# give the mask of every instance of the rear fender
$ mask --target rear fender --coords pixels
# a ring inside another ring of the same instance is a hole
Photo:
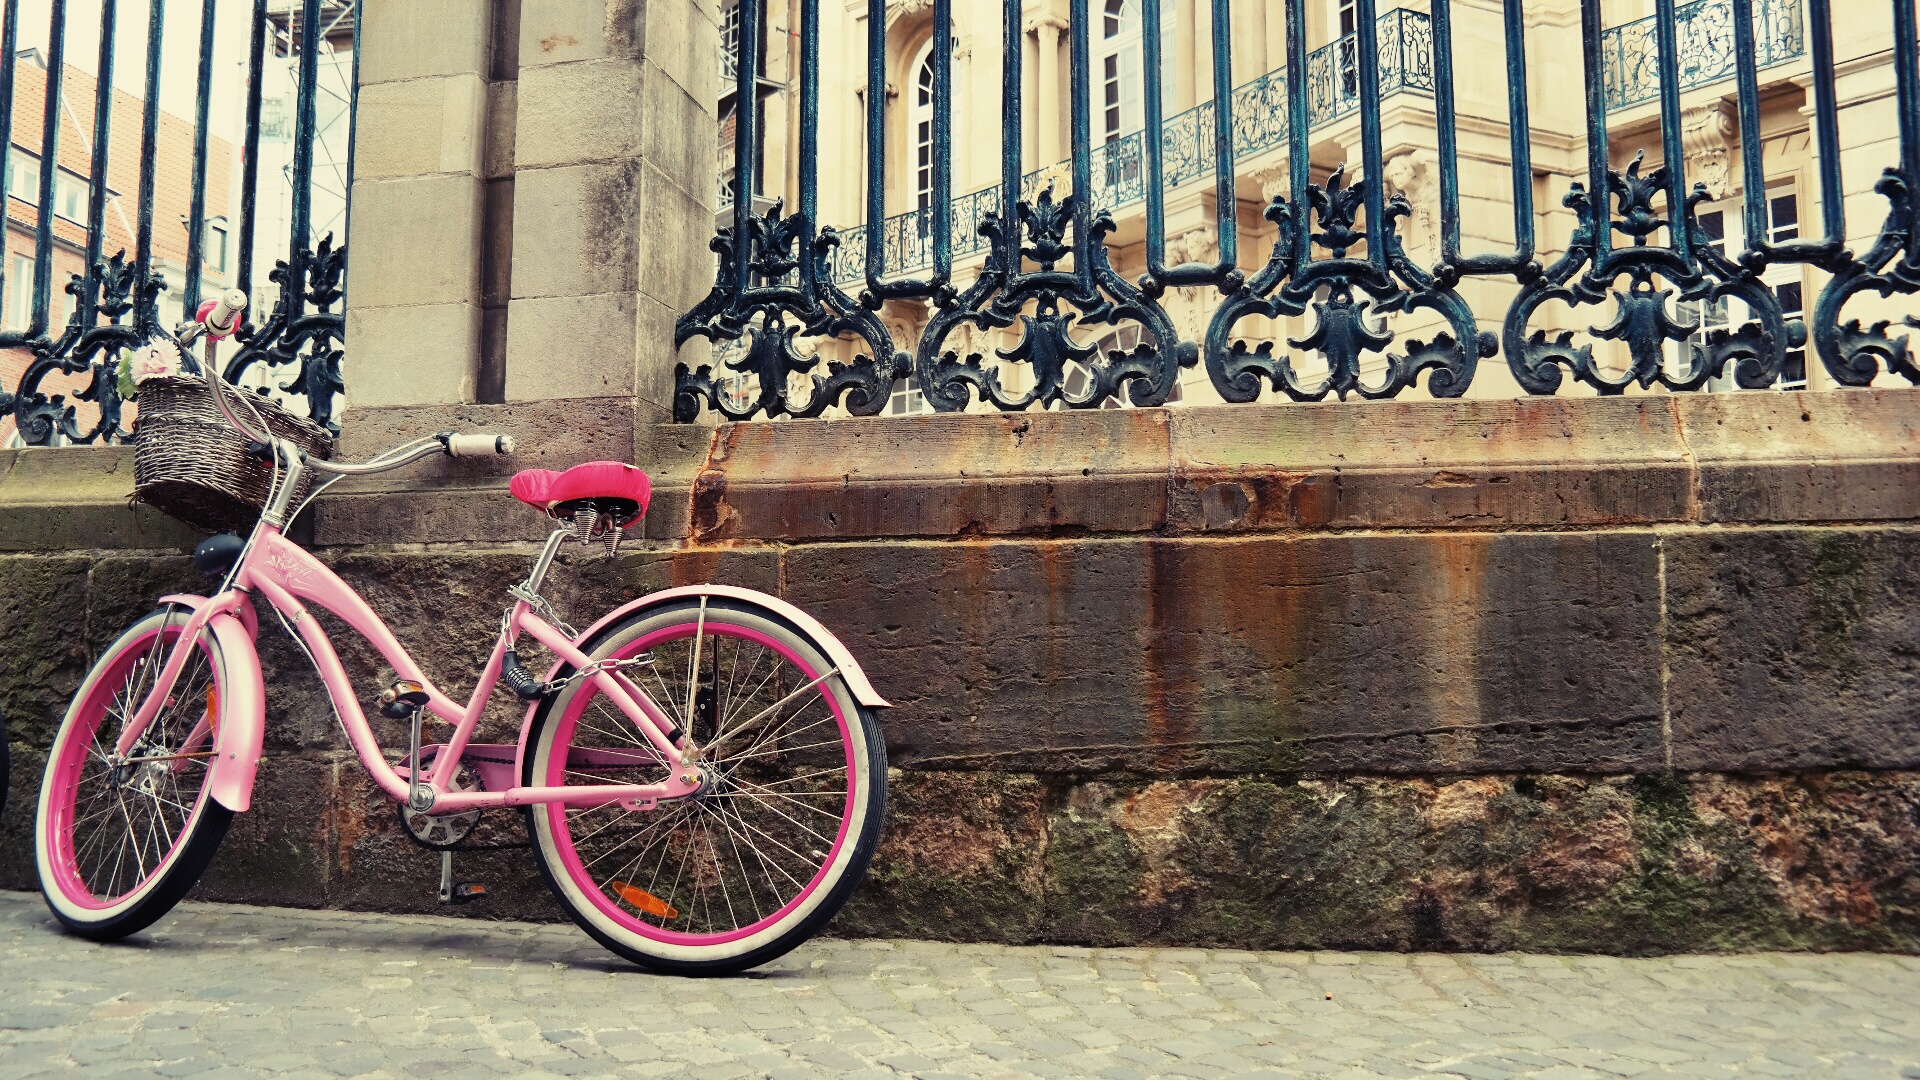
[[[837,669],[858,702],[869,708],[890,708],[892,704],[879,695],[852,654],[833,633],[801,609],[777,597],[754,590],[724,585],[698,585],[665,590],[639,598],[611,611],[575,638],[575,644],[586,652],[588,643],[607,627],[647,608],[686,598],[703,596],[739,600],[765,607],[790,623],[818,646]],[[520,775],[524,778],[525,757],[535,715],[542,703],[536,701],[529,709],[523,724],[520,741],[522,761]],[[556,662],[545,677],[550,682],[559,676],[564,663]]]

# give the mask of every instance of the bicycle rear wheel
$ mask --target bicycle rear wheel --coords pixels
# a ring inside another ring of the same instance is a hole
[[[632,669],[632,676],[700,748],[708,782],[701,794],[641,810],[551,804],[529,808],[530,828],[542,873],[578,924],[608,949],[646,967],[682,974],[720,974],[763,964],[806,940],[837,912],[866,871],[884,814],[886,762],[878,726],[813,642],[776,614],[738,601],[692,599],[641,612],[605,631],[587,652],[596,660],[654,654],[652,667]],[[529,747],[526,783],[542,786],[655,782],[667,776],[662,758],[590,681],[571,685],[539,714]]]
[[[36,852],[41,891],[54,915],[74,933],[100,940],[114,940],[145,928],[170,910],[200,877],[226,832],[233,813],[207,797],[213,743],[228,682],[224,657],[212,634],[203,632],[164,706],[123,761],[115,761],[115,748],[125,722],[150,690],[187,618],[186,611],[155,611],[132,626],[103,654],[77,692],[48,757],[37,813]]]

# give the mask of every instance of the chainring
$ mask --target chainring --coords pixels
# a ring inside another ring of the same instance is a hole
[[[399,820],[408,838],[420,846],[437,851],[454,849],[474,831],[483,815],[481,809],[448,814],[417,813],[403,802],[397,806]],[[479,774],[463,760],[456,770],[449,786],[449,790],[462,792],[483,790]]]

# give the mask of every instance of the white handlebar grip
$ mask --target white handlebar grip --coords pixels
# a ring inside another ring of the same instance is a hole
[[[223,335],[235,329],[236,316],[248,306],[249,299],[246,293],[237,289],[230,289],[221,294],[214,302],[212,307],[202,319],[209,330]]]
[[[512,454],[516,448],[513,436],[488,433],[457,433],[448,437],[447,444],[448,454],[457,457],[471,457]]]

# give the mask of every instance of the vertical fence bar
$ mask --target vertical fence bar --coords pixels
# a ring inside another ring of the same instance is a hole
[[[1143,99],[1144,129],[1142,133],[1145,176],[1145,216],[1147,273],[1157,280],[1165,275],[1165,230],[1164,125],[1161,68],[1164,61],[1162,55],[1161,0],[1142,0]]]
[[[1808,0],[1815,109],[1815,137],[1819,155],[1820,195],[1826,244],[1836,250],[1846,244],[1845,208],[1840,153],[1830,0]]]
[[[80,325],[83,329],[94,325],[97,307],[94,271],[101,259],[111,132],[112,81],[118,0],[103,0],[96,86],[93,142],[90,169],[86,256],[87,285],[79,299]],[[43,203],[49,193],[43,192]]]
[[[754,44],[760,40],[760,0],[740,0],[739,5],[739,50],[733,73],[733,296],[744,296],[753,280],[753,181],[760,170],[760,110],[755,99],[760,75],[760,51]]]
[[[1357,34],[1360,110],[1363,165],[1365,178],[1366,230],[1369,260],[1382,270],[1387,267],[1387,253],[1384,238],[1385,208],[1382,143],[1379,129],[1381,106],[1376,0],[1358,0],[1356,14],[1358,22]]]
[[[1020,251],[1023,229],[1016,207],[1021,199],[1022,175],[1022,53],[1023,47],[1022,0],[1004,0],[1003,46],[1004,50],[1002,98],[1002,190],[999,221],[1008,246],[1006,273],[1017,275],[1021,267]],[[874,225],[868,224],[869,246],[873,243]]]
[[[353,35],[349,105],[346,172],[345,181],[346,201],[342,223],[347,239],[351,237],[351,216],[358,114],[357,109],[360,75],[363,0],[353,0]],[[340,283],[340,307],[345,310],[348,287],[348,275],[342,275]]]
[[[817,222],[818,176],[819,59],[819,0],[801,0],[801,87],[798,162],[798,197],[804,248],[800,264],[800,280],[803,293],[810,297],[815,294],[815,261],[812,255]],[[866,232],[870,244],[875,231],[870,225]]]
[[[1433,0],[1431,7],[1432,54],[1439,170],[1441,245],[1441,260],[1449,265],[1458,262],[1461,254],[1460,196],[1458,176],[1458,156],[1455,91],[1453,85],[1453,57],[1450,0]]]
[[[933,153],[931,223],[933,231],[933,261],[935,286],[946,283],[951,273],[951,213],[952,191],[951,160],[951,59],[951,0],[933,0],[933,43],[931,54],[933,82]]]
[[[1090,31],[1088,16],[1088,0],[1069,0],[1071,151],[1072,185],[1075,197],[1073,212],[1073,246],[1076,277],[1091,290],[1092,262],[1091,257],[1093,212],[1090,156],[1091,102],[1090,57]]]
[[[187,246],[187,263],[183,286],[183,316],[191,319],[200,301],[205,223],[210,103],[212,87],[214,34],[217,0],[203,0],[197,74],[194,136]]]
[[[1294,232],[1295,257],[1299,266],[1303,267],[1311,262],[1311,217],[1307,203],[1310,181],[1309,110],[1307,85],[1304,0],[1286,0],[1287,72],[1288,120],[1291,224]]]
[[[1230,0],[1212,0],[1212,52],[1213,56],[1216,180],[1216,213],[1219,269],[1222,274],[1232,271],[1237,262],[1237,200],[1233,135],[1233,84],[1231,64],[1231,17]]]
[[[54,204],[63,89],[66,14],[67,0],[53,0],[49,30],[48,85],[43,118],[42,154],[40,163],[39,204],[36,211],[35,270],[33,312],[27,338],[38,338],[48,332],[50,319]]]
[[[885,270],[886,225],[885,202],[886,154],[887,131],[886,126],[886,0],[869,0],[868,7],[867,155],[866,270],[868,288],[878,293]],[[748,86],[743,74],[741,94],[746,95]],[[747,33],[743,10],[742,33]],[[756,0],[742,0],[743,8]]]
[[[152,241],[159,114],[160,84],[164,35],[165,0],[150,0],[144,110],[141,138],[137,230],[135,248],[138,268],[137,279],[140,284],[135,312],[136,325],[145,319],[153,319],[156,325],[145,329],[157,329],[158,313],[147,306],[148,287],[152,272]]]
[[[1907,186],[1906,194],[1909,216],[1920,207],[1920,192],[1915,189],[1920,183],[1920,41],[1917,37],[1913,0],[1893,0],[1893,62],[1896,80],[1895,94],[1901,147],[1901,170]],[[1911,236],[1905,246],[1904,265],[1908,268],[1920,267],[1920,245]],[[1910,216],[1909,229],[1916,228]]]
[[[241,189],[241,216],[239,242],[238,288],[251,296],[254,253],[256,240],[255,213],[257,198],[262,99],[267,22],[266,0],[253,0],[249,54],[249,74],[245,118]]]
[[[4,18],[4,26],[0,28],[0,103],[5,106],[0,108],[0,237],[3,237],[11,200],[10,189],[13,102],[14,98],[18,39],[18,0],[5,0],[0,18]],[[0,313],[6,310],[8,245],[0,239]],[[0,395],[6,394],[6,388],[0,385]]]
[[[1610,165],[1606,124],[1607,109],[1603,52],[1603,26],[1599,0],[1582,0],[1583,59],[1588,133],[1589,187],[1592,215],[1594,269],[1597,273],[1607,261],[1612,245],[1608,177]]]
[[[299,39],[299,73],[296,94],[296,115],[294,157],[292,168],[291,218],[288,272],[281,288],[289,325],[304,312],[311,225],[311,190],[315,139],[317,135],[317,100],[319,19],[321,0],[304,0]]]
[[[1655,21],[1659,76],[1662,143],[1667,192],[1670,243],[1690,270],[1695,264],[1685,199],[1687,190],[1681,114],[1675,0],[1657,0]]]
[[[1526,54],[1523,0],[1505,0],[1504,11],[1508,71],[1510,152],[1512,157],[1515,237],[1514,267],[1523,267],[1532,260],[1535,248],[1535,231],[1531,153],[1529,87]]]
[[[1767,226],[1763,150],[1760,138],[1758,77],[1753,26],[1752,0],[1731,0],[1734,34],[1737,89],[1742,148],[1743,184],[1745,189],[1744,214],[1745,250],[1752,253],[1764,250],[1767,238]]]

